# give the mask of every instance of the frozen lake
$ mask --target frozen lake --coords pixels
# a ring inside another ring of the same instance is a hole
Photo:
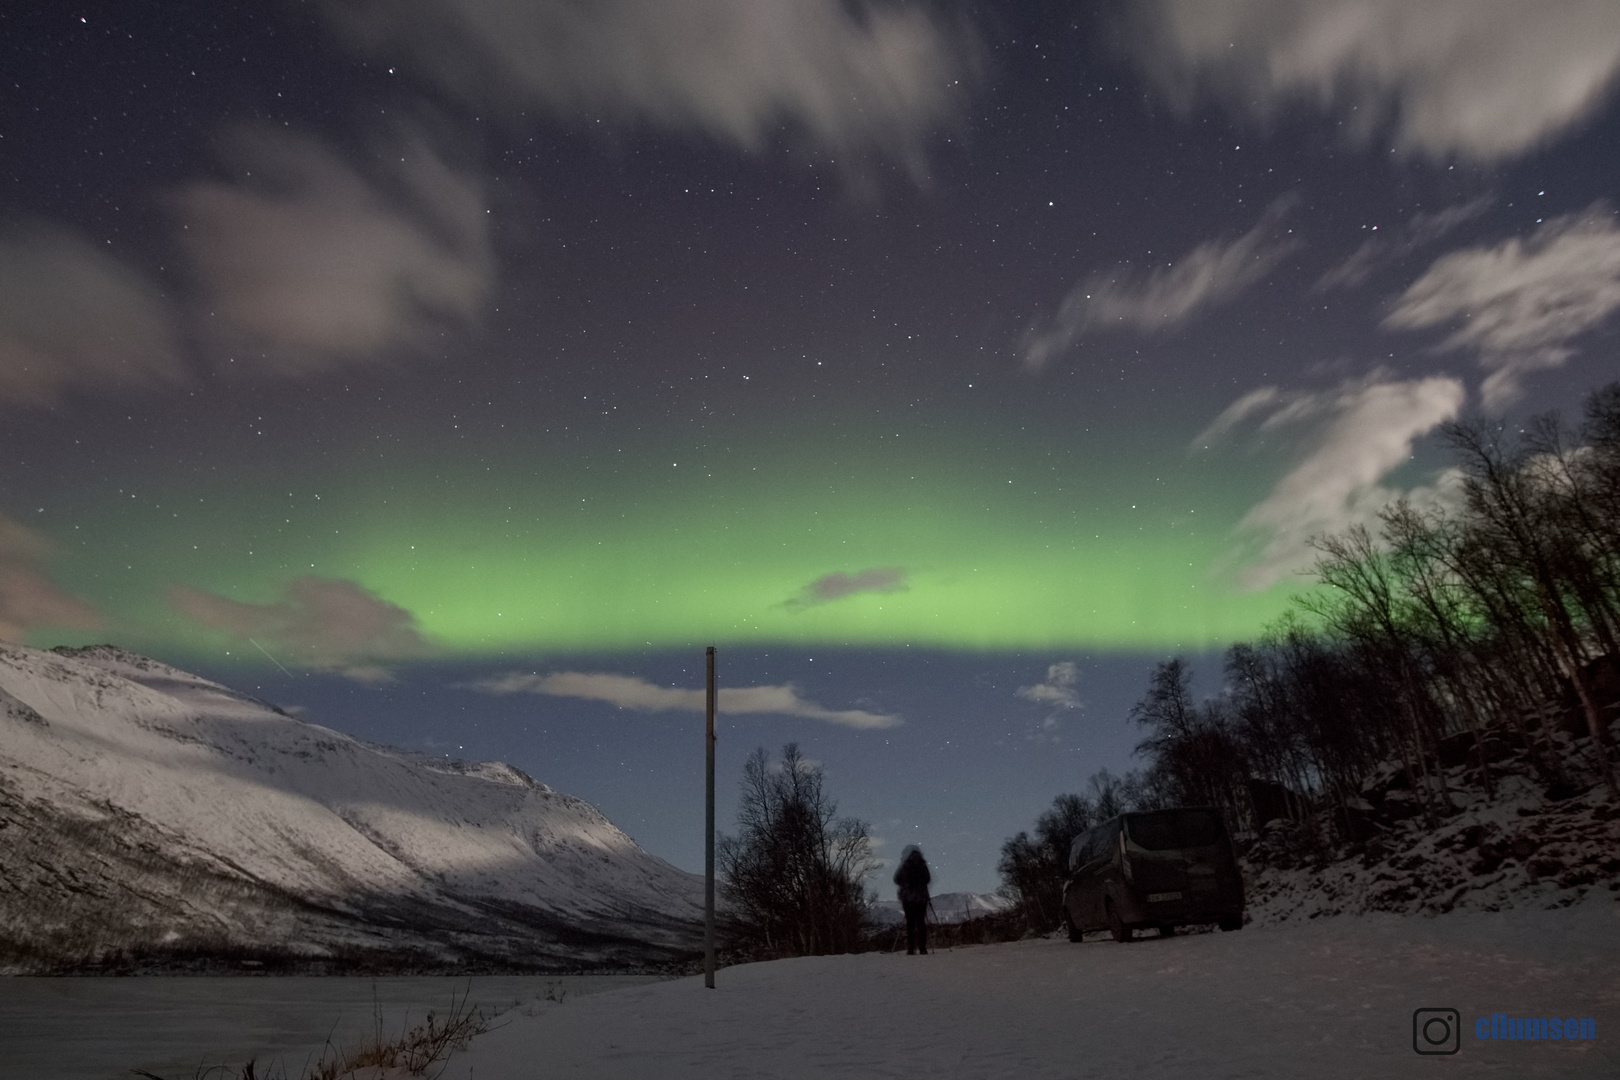
[[[0,978],[0,1044],[5,1076],[75,1080],[129,1080],[136,1067],[166,1077],[194,1078],[200,1066],[237,1065],[255,1057],[261,1068],[283,1062],[289,1077],[301,1076],[304,1065],[317,1059],[328,1041],[339,1047],[350,1047],[372,1035],[379,1012],[385,1035],[420,1021],[430,1009],[442,1016],[463,993],[485,1011],[532,1015],[557,1003],[603,991],[660,981],[652,976],[527,976],[378,978],[246,976],[230,977],[141,976],[136,977]]]

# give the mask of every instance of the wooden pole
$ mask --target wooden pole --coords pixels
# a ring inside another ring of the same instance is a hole
[[[707,648],[706,709],[705,845],[706,859],[705,906],[705,987],[711,989],[715,987],[715,720],[716,698],[715,675],[715,648],[711,646]]]

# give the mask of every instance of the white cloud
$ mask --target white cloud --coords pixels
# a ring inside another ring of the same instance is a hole
[[[49,579],[44,570],[53,552],[53,545],[44,535],[0,515],[0,641],[22,642],[32,628],[97,629],[106,622],[100,612],[88,603],[67,593]]]
[[[834,572],[817,579],[804,587],[800,593],[786,602],[786,607],[798,609],[816,606],[862,593],[893,593],[907,590],[906,571],[898,566],[865,569],[854,573]]]
[[[38,223],[11,228],[0,239],[0,400],[48,406],[68,390],[117,391],[144,384],[179,381],[184,372],[168,305],[153,284],[99,247],[65,230]]]
[[[334,24],[364,49],[478,102],[548,110],[563,117],[647,122],[668,127],[700,130],[750,150],[759,150],[784,123],[833,153],[873,149],[914,158],[920,138],[954,111],[958,84],[972,65],[963,35],[947,30],[920,5],[832,0],[544,0],[325,0]]]
[[[1317,291],[1360,285],[1377,270],[1409,255],[1437,241],[1453,230],[1483,214],[1495,202],[1492,196],[1481,196],[1465,203],[1449,206],[1433,212],[1415,214],[1400,232],[1369,238],[1348,258],[1327,272],[1315,286]]]
[[[1238,525],[1239,534],[1256,542],[1260,550],[1240,574],[1245,586],[1262,589],[1315,564],[1312,538],[1343,531],[1353,525],[1374,525],[1379,511],[1402,495],[1419,505],[1454,502],[1460,491],[1460,478],[1453,469],[1441,474],[1432,485],[1401,492],[1380,483],[1389,473],[1410,459],[1415,441],[1458,415],[1467,394],[1460,380],[1443,376],[1397,382],[1380,372],[1322,393],[1283,392],[1273,388],[1252,392],[1222,414],[1245,419],[1263,414],[1261,430],[1306,424],[1310,430],[1305,453],[1265,499],[1250,509]],[[1225,430],[1239,421],[1217,422],[1210,431]]]
[[[261,648],[276,662],[336,672],[361,681],[387,680],[387,664],[426,657],[435,651],[418,630],[412,613],[380,598],[351,581],[305,576],[290,582],[280,600],[270,604],[244,603],[184,586],[172,588],[169,599],[176,610],[200,624]]]
[[[1236,109],[1265,121],[1296,101],[1333,111],[1362,140],[1392,128],[1394,146],[1403,152],[1436,158],[1457,155],[1488,162],[1525,154],[1593,114],[1607,96],[1620,69],[1620,5],[1610,0],[1561,0],[1546,5],[1515,0],[1147,0],[1133,7],[1137,56],[1174,103],[1189,108],[1202,88],[1212,89]]]
[[[526,693],[583,698],[643,711],[672,711],[703,712],[706,708],[705,690],[661,687],[636,677],[605,673],[561,672],[544,675],[513,673],[473,683],[473,688],[496,694]],[[858,710],[831,710],[802,698],[792,685],[735,688],[721,687],[717,690],[716,711],[725,714],[772,714],[809,718],[861,729],[887,728],[902,724],[901,717]]]
[[[1062,661],[1049,666],[1045,681],[1036,685],[1019,687],[1016,692],[1017,696],[1039,704],[1052,705],[1070,709],[1079,708],[1081,704],[1076,688],[1078,680],[1078,665],[1072,661]],[[1051,721],[1046,727],[1055,727],[1057,722]]]
[[[1521,378],[1532,371],[1559,366],[1574,352],[1569,343],[1580,334],[1598,325],[1620,306],[1620,229],[1612,212],[1596,207],[1584,214],[1557,218],[1543,224],[1526,240],[1514,238],[1493,247],[1472,247],[1440,257],[1397,301],[1384,325],[1404,330],[1458,323],[1442,347],[1473,349],[1489,374],[1482,390],[1486,408],[1501,409],[1518,396]]]
[[[1089,333],[1116,328],[1150,332],[1167,329],[1186,321],[1203,309],[1229,301],[1268,275],[1296,243],[1277,234],[1278,225],[1291,203],[1287,199],[1274,205],[1251,231],[1236,239],[1205,241],[1177,261],[1142,276],[1129,273],[1092,275],[1071,289],[1053,319],[1030,327],[1022,341],[1025,368],[1037,372]]]
[[[237,183],[199,182],[182,189],[174,198],[183,243],[202,286],[205,323],[242,362],[292,376],[403,350],[430,347],[444,327],[476,322],[492,283],[494,264],[484,195],[476,180],[452,168],[420,137],[405,137],[376,155],[382,162],[365,175],[315,140],[264,128],[236,134],[229,151],[242,176]]]

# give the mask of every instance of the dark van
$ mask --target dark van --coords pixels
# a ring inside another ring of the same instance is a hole
[[[1181,925],[1217,923],[1223,932],[1242,929],[1245,892],[1231,841],[1218,811],[1206,806],[1124,814],[1090,829],[1074,840],[1069,855],[1069,876],[1063,890],[1064,917],[1071,941],[1080,941],[1083,931],[1109,928],[1117,942],[1131,941],[1135,929],[1155,927],[1166,937]]]

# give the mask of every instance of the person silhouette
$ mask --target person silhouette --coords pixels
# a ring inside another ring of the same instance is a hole
[[[907,845],[903,850],[900,862],[893,879],[898,888],[898,897],[905,915],[907,934],[907,955],[927,954],[927,933],[926,914],[930,899],[928,888],[931,881],[930,871],[922,853],[916,845]]]

